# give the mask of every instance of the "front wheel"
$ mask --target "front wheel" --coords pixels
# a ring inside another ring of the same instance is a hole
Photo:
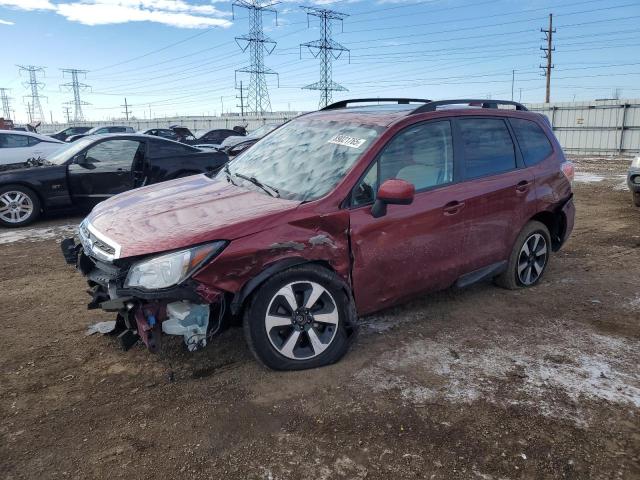
[[[278,370],[298,370],[323,366],[336,362],[347,352],[349,341],[349,329],[353,322],[354,309],[340,282],[333,273],[321,267],[310,265],[293,268],[277,274],[265,282],[255,294],[245,312],[244,323],[245,337],[254,356],[267,367]]]
[[[0,188],[0,225],[7,227],[20,227],[28,225],[37,219],[40,215],[41,206],[40,201],[36,193],[32,190],[21,185],[10,185]]]
[[[511,253],[506,270],[495,279],[496,284],[506,289],[518,289],[532,286],[538,283],[546,269],[551,251],[551,244],[549,231],[543,223],[536,221],[531,221],[525,225],[518,237]]]

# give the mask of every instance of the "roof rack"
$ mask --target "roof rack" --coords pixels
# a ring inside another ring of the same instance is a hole
[[[347,107],[350,104],[360,103],[383,102],[391,102],[399,104],[419,103],[423,103],[427,104],[433,101],[426,99],[398,98],[363,98],[361,99],[353,99],[345,100],[333,103],[321,109],[321,111],[338,109]]]
[[[529,111],[526,107],[520,103],[512,101],[501,100],[475,99],[455,99],[451,100],[444,100],[432,101],[424,105],[417,108],[410,113],[415,114],[435,111],[440,106],[449,105],[464,104],[471,105],[476,104],[484,108],[492,108],[497,109],[499,105],[510,105],[515,106],[516,110],[525,111]]]

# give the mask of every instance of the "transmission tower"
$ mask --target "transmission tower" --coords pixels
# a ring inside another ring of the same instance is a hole
[[[10,119],[11,117],[10,102],[11,98],[9,97],[7,93],[10,90],[6,88],[0,88],[0,96],[2,104],[3,117],[6,119]]]
[[[307,13],[307,19],[309,23],[309,17],[314,16],[320,18],[321,34],[321,39],[306,43],[300,44],[300,56],[302,56],[302,47],[307,47],[311,53],[316,58],[320,58],[320,81],[303,87],[304,89],[315,90],[320,90],[321,94],[320,97],[319,108],[323,108],[332,102],[332,91],[346,91],[346,88],[333,81],[332,76],[332,66],[333,60],[337,60],[344,52],[349,52],[349,50],[337,42],[332,39],[332,21],[341,21],[349,15],[330,10],[313,7],[302,7]]]
[[[24,66],[18,65],[20,72],[28,72],[29,80],[23,83],[24,87],[30,89],[30,95],[23,96],[27,101],[29,108],[31,122],[35,122],[39,120],[41,123],[45,123],[46,118],[45,118],[40,100],[47,97],[40,96],[40,90],[44,88],[44,83],[38,81],[37,77],[38,73],[42,73],[44,76],[44,68],[30,65],[28,66]]]
[[[78,77],[79,75],[83,75],[86,77],[87,70],[69,69],[62,69],[63,78],[65,74],[71,75],[71,81],[60,85],[61,88],[65,87],[68,91],[72,91],[74,97],[73,101],[65,102],[66,104],[74,106],[74,122],[79,122],[84,121],[84,118],[82,110],[82,105],[89,105],[89,103],[81,100],[80,96],[80,92],[89,89],[89,85],[79,82]]]
[[[550,103],[551,72],[554,67],[552,60],[552,54],[555,49],[553,45],[553,35],[556,31],[553,27],[553,18],[552,14],[549,14],[549,29],[541,29],[541,33],[545,33],[547,43],[547,47],[541,47],[539,48],[546,53],[542,58],[547,59],[547,63],[545,66],[541,65],[539,67],[545,70],[544,76],[546,77],[546,90],[545,103]]]
[[[271,8],[279,2],[265,2],[261,0],[235,0],[232,5],[232,11],[234,15],[233,6],[247,9],[249,13],[249,33],[235,38],[237,44],[243,52],[249,50],[250,58],[249,66],[236,70],[236,78],[238,73],[248,73],[250,77],[249,85],[247,91],[247,112],[257,114],[271,111],[271,107],[266,80],[266,75],[278,75],[276,72],[264,65],[264,54],[270,55],[276,47],[276,42],[264,34],[263,27],[263,12],[270,12],[275,13],[277,22],[277,11]]]

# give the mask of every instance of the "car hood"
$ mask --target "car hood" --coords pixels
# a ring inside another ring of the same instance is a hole
[[[287,212],[296,208],[301,202],[270,197],[264,193],[235,186],[223,180],[209,178],[205,175],[196,175],[141,188],[119,195],[98,204],[87,218],[92,227],[109,243],[120,249],[119,258],[143,255],[187,247],[205,242],[219,240],[233,240],[273,226],[275,221]]]

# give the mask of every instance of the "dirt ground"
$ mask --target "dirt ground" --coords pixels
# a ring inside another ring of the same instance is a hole
[[[336,365],[311,371],[284,373],[265,370],[250,357],[239,328],[227,331],[204,351],[188,355],[176,347],[158,358],[139,346],[122,353],[111,336],[85,336],[86,325],[112,316],[87,309],[84,279],[64,263],[57,244],[79,219],[52,218],[23,231],[0,231],[0,476],[4,479],[177,478],[212,479],[639,479],[640,467],[640,210],[633,208],[623,181],[628,160],[590,159],[579,161],[575,192],[577,216],[573,237],[563,250],[555,255],[541,285],[519,292],[501,290],[488,283],[428,296],[363,320],[361,334],[348,355]]]

